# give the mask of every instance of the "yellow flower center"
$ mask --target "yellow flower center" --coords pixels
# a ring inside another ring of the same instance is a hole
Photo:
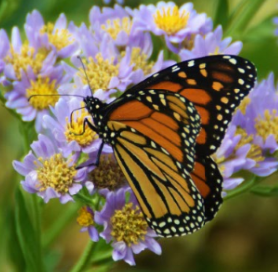
[[[245,115],[246,113],[246,109],[249,104],[250,104],[251,100],[249,97],[245,97],[240,104],[237,110],[241,110],[239,111],[243,112],[241,113]]]
[[[113,191],[121,187],[125,184],[126,184],[126,180],[124,175],[114,158],[112,154],[103,154],[100,158],[100,163],[98,167],[93,170],[90,174],[90,179],[96,187],[96,188],[100,189],[107,188],[111,191]]]
[[[154,62],[152,61],[148,62],[148,56],[142,52],[141,53],[141,49],[138,47],[133,47],[132,49],[131,56],[131,60],[130,64],[134,64],[133,70],[142,69],[142,70],[144,73],[144,75],[147,75],[151,73],[152,71],[152,67],[154,66]],[[121,52],[121,56],[124,57],[125,55],[125,51]]]
[[[241,139],[240,140],[235,148],[236,150],[246,144],[250,144],[251,146],[249,151],[248,152],[247,157],[252,159],[256,161],[257,162],[263,161],[264,159],[261,147],[253,143],[253,139],[254,139],[253,135],[248,135],[244,129],[238,127],[236,133],[237,135],[241,135]]]
[[[220,48],[217,46],[214,51],[214,52],[209,53],[210,57],[212,55],[217,55],[222,54],[220,52]],[[194,42],[194,41],[195,40],[191,41]],[[192,43],[192,45],[193,45],[193,44]]]
[[[124,18],[119,18],[112,20],[110,20],[110,19],[106,21],[106,24],[101,25],[101,29],[102,29],[105,31],[115,40],[120,32],[123,31],[127,34],[129,35],[131,30],[132,24],[132,22],[129,17],[122,17]]]
[[[124,241],[129,247],[133,244],[137,244],[140,240],[144,240],[145,236],[147,232],[148,225],[143,215],[138,206],[134,207],[132,203],[128,203],[120,210],[116,210],[114,214],[111,218],[112,229],[111,234],[116,241]]]
[[[43,95],[41,96],[35,96],[30,99],[29,102],[35,109],[40,110],[46,109],[50,106],[54,106],[56,102],[57,102],[59,98],[56,85],[56,81],[54,80],[52,81],[51,82],[49,78],[43,78],[39,77],[36,81],[31,81],[31,86],[26,90],[26,94],[28,98],[33,95]]]
[[[194,42],[195,40],[196,34],[191,34],[189,39],[189,37],[185,38],[182,42],[182,47],[189,50],[192,50],[194,46]],[[215,55],[219,54],[217,50],[217,48],[214,53],[209,53],[209,55]]]
[[[262,116],[257,117],[255,121],[255,127],[258,135],[262,137],[265,141],[269,135],[273,134],[275,138],[276,141],[278,141],[278,120],[277,111],[276,109],[271,112],[269,110],[265,110],[263,118]]]
[[[40,32],[41,34],[45,34],[45,32],[48,36],[49,42],[53,45],[59,50],[60,50],[74,42],[74,40],[71,33],[66,29],[56,29],[54,32],[54,24],[49,22],[41,28]]]
[[[86,70],[88,77],[89,83],[88,83],[83,71],[83,69],[80,69],[80,74],[82,77],[82,79],[85,84],[89,84],[92,89],[95,90],[100,89],[107,90],[110,82],[111,78],[118,75],[119,71],[119,64],[114,65],[113,63],[112,65],[113,60],[109,61],[108,59],[104,60],[100,53],[99,53],[95,56],[96,60],[95,62],[92,57],[90,57],[86,66]]]
[[[156,12],[154,15],[154,21],[158,28],[162,29],[166,34],[171,35],[175,34],[176,33],[182,29],[186,27],[189,17],[189,13],[185,11],[184,11],[180,13],[178,8],[179,7],[175,6],[173,8],[169,7],[170,8],[163,8],[162,11],[158,10]]]
[[[77,172],[74,165],[69,166],[69,162],[66,162],[63,157],[60,153],[54,155],[48,159],[38,158],[40,163],[35,161],[34,164],[38,166],[37,173],[38,174],[39,188],[40,191],[44,191],[50,187],[59,193],[64,194],[68,192],[74,181],[74,177]]]
[[[79,115],[74,118],[70,121],[68,117],[66,117],[67,127],[66,131],[65,132],[65,136],[68,142],[72,141],[76,141],[80,146],[85,147],[89,145],[98,137],[96,133],[86,124],[84,133],[83,134],[83,129],[84,119],[86,118],[90,120],[91,120],[91,117],[85,109],[80,109],[82,110],[79,110]],[[78,113],[76,112],[75,112],[76,116]]]
[[[93,214],[89,212],[90,211],[86,208],[88,207],[83,207],[78,211],[79,215],[77,219],[77,223],[81,226],[83,227],[87,227],[93,225],[94,225]]]
[[[32,69],[35,74],[39,74],[40,71],[42,67],[43,62],[47,56],[47,52],[43,50],[39,50],[38,52],[35,52],[35,49],[27,44],[23,44],[21,48],[20,53],[16,52],[12,46],[11,46],[9,54],[4,58],[4,59],[6,63],[10,63],[12,65],[18,80],[21,80],[21,69],[25,70],[26,72],[29,65]]]

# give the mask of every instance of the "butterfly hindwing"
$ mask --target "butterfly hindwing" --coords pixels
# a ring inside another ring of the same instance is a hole
[[[205,211],[205,223],[213,219],[218,211],[223,201],[221,196],[222,190],[222,185],[223,179],[221,175],[217,165],[210,156],[203,157],[200,155],[196,155],[195,160],[195,165],[194,169],[191,173],[191,176],[204,201]]]

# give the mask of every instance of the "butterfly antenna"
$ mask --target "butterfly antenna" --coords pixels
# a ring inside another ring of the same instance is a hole
[[[84,97],[80,95],[68,94],[35,94],[28,97],[28,103],[33,97],[44,96],[42,97],[47,96],[60,96],[58,97],[65,96],[73,97],[71,96],[75,97],[79,97],[84,99]]]
[[[83,107],[81,107],[76,109],[71,112],[70,117],[70,123],[72,129],[72,125],[73,113],[78,110],[86,108],[85,106]]]
[[[92,94],[93,94],[93,92],[91,88],[88,76],[86,70],[86,68],[80,56],[77,56],[77,57],[80,61],[85,75],[89,88]]]

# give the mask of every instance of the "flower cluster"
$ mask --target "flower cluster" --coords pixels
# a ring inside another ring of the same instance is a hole
[[[224,178],[224,182],[223,186],[225,190],[232,190],[244,181],[244,176],[232,177],[233,174],[241,170],[246,170],[258,176],[264,177],[269,175],[276,171],[278,166],[278,161],[274,154],[278,147],[278,95],[277,89],[274,85],[274,77],[271,73],[268,78],[257,85],[248,97],[245,97],[235,114],[223,140],[222,144],[216,153],[214,157],[219,166]]]
[[[115,160],[110,146],[105,145],[97,168],[93,165],[98,159],[98,152],[101,142],[97,134],[83,123],[85,118],[92,122],[92,118],[84,108],[83,97],[94,95],[102,101],[109,103],[129,88],[154,73],[175,63],[172,59],[164,59],[164,54],[173,56],[180,61],[213,54],[239,54],[243,44],[239,41],[231,43],[231,38],[223,38],[222,26],[213,27],[212,21],[205,13],[200,14],[195,11],[192,3],[187,3],[178,8],[174,2],[160,2],[155,5],[141,5],[136,9],[125,8],[116,4],[114,8],[106,7],[102,9],[94,5],[89,13],[89,25],[82,23],[79,27],[72,22],[68,24],[65,15],[61,14],[55,23],[45,22],[39,12],[35,10],[27,15],[24,27],[26,39],[22,40],[19,29],[14,26],[10,40],[4,29],[0,30],[0,83],[5,89],[6,107],[13,109],[22,116],[23,121],[35,121],[35,128],[39,139],[31,144],[32,149],[22,162],[14,161],[14,168],[25,178],[21,183],[26,192],[38,194],[45,202],[57,197],[62,203],[77,200],[76,195],[88,196],[92,199],[80,211],[77,221],[84,231],[88,231],[91,240],[96,242],[101,238],[112,244],[114,261],[122,259],[131,265],[135,264],[133,254],[137,254],[147,248],[157,254],[161,254],[161,248],[155,238],[156,234],[150,229],[126,180]],[[234,178],[232,174],[244,169],[261,176],[269,175],[277,169],[278,164],[273,155],[278,145],[278,98],[271,75],[268,79],[258,84],[252,94],[246,98],[235,115],[221,146],[214,156],[224,177],[224,189],[229,190],[240,184],[244,178]],[[153,50],[154,40],[161,38],[165,46],[159,51]]]

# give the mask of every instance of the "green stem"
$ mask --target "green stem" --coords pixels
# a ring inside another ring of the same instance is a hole
[[[107,264],[113,264],[114,262],[111,256],[112,254],[112,250],[107,251],[106,253],[99,256],[96,256],[92,261],[94,265],[98,265]]]
[[[36,194],[32,194],[31,196],[32,204],[33,213],[34,221],[34,226],[37,231],[36,230],[38,237],[38,241],[40,241],[41,237],[41,211],[39,206],[39,202],[40,200]]]
[[[251,188],[255,186],[255,183],[256,185],[258,181],[256,176],[253,176],[249,181],[245,181],[239,186],[235,189],[228,193],[226,197],[224,197],[224,199],[225,201],[233,198],[246,192],[250,191]]]
[[[96,244],[91,241],[90,240],[84,251],[82,255],[75,265],[70,271],[71,272],[83,272],[87,268],[90,263],[91,258],[93,254],[94,249]]]
[[[83,195],[85,194],[79,193],[75,195],[74,198],[76,200],[86,204],[87,205],[92,205],[93,203],[92,197],[91,199],[90,197]]]

